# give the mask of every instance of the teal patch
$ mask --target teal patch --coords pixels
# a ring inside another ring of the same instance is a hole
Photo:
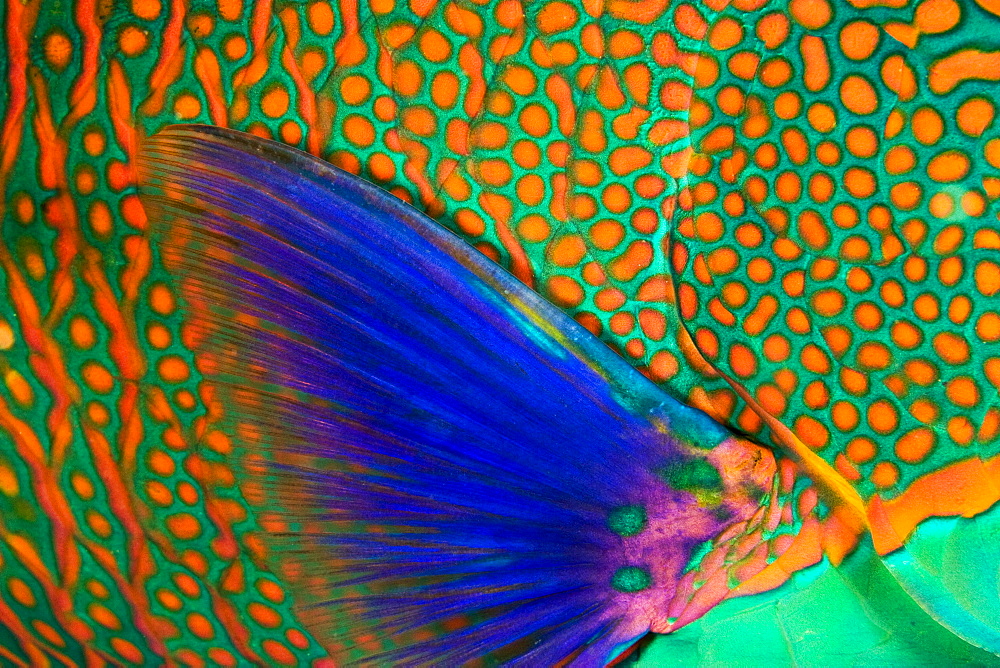
[[[702,459],[693,459],[673,463],[665,467],[660,471],[660,475],[671,488],[688,491],[722,491],[722,479],[717,469],[708,462]]]
[[[608,527],[615,533],[623,537],[628,537],[636,535],[642,532],[645,528],[647,524],[647,513],[644,507],[637,505],[630,505],[617,508],[611,511],[608,518]]]
[[[652,584],[652,580],[648,571],[644,568],[632,566],[626,566],[618,569],[614,574],[612,578],[612,587],[619,592],[630,593],[639,592],[649,588]]]

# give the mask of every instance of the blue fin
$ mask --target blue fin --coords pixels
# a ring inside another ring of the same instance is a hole
[[[712,419],[671,399],[584,329],[452,234],[385,192],[294,149],[219,128],[178,126],[146,141],[141,162],[144,203],[158,227],[168,267],[176,273],[199,354],[211,358],[209,378],[228,391],[227,417],[251,462],[249,475],[270,500],[265,510],[289,528],[269,536],[270,545],[298,577],[292,583],[305,620],[338,660],[409,664],[512,661],[529,665],[605,663],[654,624],[670,602],[683,569],[698,546],[755,512],[774,463],[757,449],[744,450]]]

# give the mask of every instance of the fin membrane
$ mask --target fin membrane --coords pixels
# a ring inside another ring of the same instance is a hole
[[[227,421],[247,453],[250,486],[258,486],[274,527],[267,540],[295,591],[304,621],[343,662],[450,665],[475,659],[531,665],[604,663],[649,629],[656,610],[665,610],[677,579],[696,547],[757,508],[755,500],[734,503],[672,487],[662,472],[688,469],[707,486],[723,484],[705,457],[728,434],[708,417],[669,398],[587,331],[435,222],[374,186],[293,149],[225,129],[178,125],[145,142],[141,163],[144,204],[157,226],[167,267],[175,273],[201,368],[226,396]]]

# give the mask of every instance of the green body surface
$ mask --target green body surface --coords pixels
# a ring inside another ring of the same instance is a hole
[[[996,562],[991,530],[953,518],[982,514],[998,499],[1000,332],[995,296],[1000,289],[1000,132],[994,118],[1000,67],[1000,17],[996,3],[946,0],[670,2],[666,0],[400,1],[4,0],[0,57],[0,662],[14,664],[323,664],[326,654],[291,605],[292,573],[270,573],[260,532],[272,499],[243,480],[236,435],[215,428],[224,411],[196,361],[176,292],[137,194],[136,160],[142,139],[175,122],[223,125],[291,144],[384,187],[440,221],[573,316],[674,396],[701,409],[737,432],[775,448],[780,466],[756,552],[688,566],[698,583],[721,572],[732,598],[687,627],[643,645],[638,660],[645,665],[994,663],[995,658],[958,639],[910,600],[943,592],[957,602],[930,611],[961,636],[986,645],[996,619],[967,621],[980,586],[996,607],[996,570],[972,568],[981,553]],[[892,560],[907,550],[952,570],[946,584]],[[831,480],[847,481],[861,525],[842,522],[832,510],[847,502],[829,491]],[[625,507],[609,524],[626,537],[645,521]],[[699,471],[666,471],[666,478],[699,487]],[[622,572],[621,589],[642,589],[642,573]]]
[[[798,573],[787,586],[778,591],[724,602],[698,621],[670,635],[653,639],[639,653],[636,666],[886,666],[997,665],[997,657],[960,640],[928,615],[903,591],[869,546],[856,551],[835,570],[827,561]]]

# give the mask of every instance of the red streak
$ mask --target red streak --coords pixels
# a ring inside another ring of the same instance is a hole
[[[6,3],[7,12],[6,23],[6,54],[8,61],[9,94],[6,114],[0,139],[0,188],[5,185],[6,177],[18,157],[28,96],[27,76],[28,54],[28,37],[33,33],[40,6],[40,0],[31,0],[27,3],[15,2]]]
[[[82,69],[74,84],[69,97],[71,110],[62,123],[61,129],[64,136],[68,136],[69,132],[79,120],[93,111],[97,101],[97,80],[102,32],[97,22],[97,8],[94,0],[74,0],[76,20],[82,36]]]

